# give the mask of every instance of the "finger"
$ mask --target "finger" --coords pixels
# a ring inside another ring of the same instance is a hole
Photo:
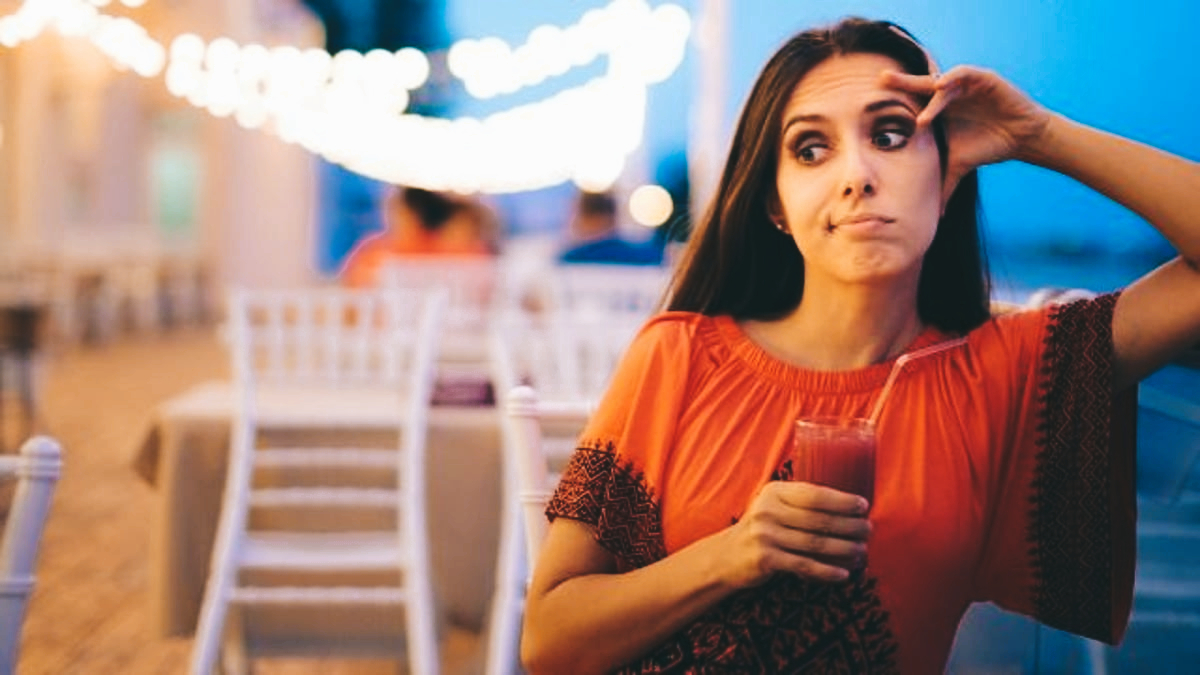
[[[818,555],[808,556],[819,562],[853,571],[864,568],[867,563],[867,554],[865,553],[846,556],[832,556]]]
[[[816,534],[855,541],[867,541],[872,531],[872,524],[864,517],[847,517],[817,511],[803,510],[782,524],[792,528]]]
[[[867,544],[861,541],[852,541],[835,537],[819,535],[803,531],[782,529],[774,533],[768,545],[793,553],[821,559],[854,560],[865,557],[867,550]]]
[[[802,531],[824,536],[830,536],[855,541],[867,541],[874,528],[865,516],[836,514],[783,504],[777,508],[766,508],[758,512],[765,522],[773,523],[792,530]]]
[[[929,102],[918,116],[916,121],[918,128],[924,128],[933,122],[958,95],[958,88],[953,86],[946,88],[939,88]]]
[[[775,569],[790,572],[804,578],[831,583],[847,581],[851,573],[847,568],[823,562],[804,556],[781,553],[781,559],[774,565]]]
[[[781,501],[790,506],[842,515],[865,515],[869,509],[869,504],[866,499],[858,495],[811,483],[797,481],[784,484],[779,491]]]
[[[909,93],[921,95],[931,95],[936,91],[937,77],[930,75],[914,75],[893,70],[885,70],[880,77],[880,83],[884,86],[900,90]]]

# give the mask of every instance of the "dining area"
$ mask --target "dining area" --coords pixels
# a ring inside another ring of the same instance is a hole
[[[156,426],[155,413],[194,387],[201,387],[229,373],[224,349],[211,327],[176,332],[168,337],[125,340],[94,349],[63,354],[47,364],[43,392],[43,426],[61,440],[68,453],[41,544],[37,582],[24,624],[20,673],[187,673],[224,482],[222,466],[199,467],[209,482],[185,490],[185,497],[207,490],[212,502],[196,507],[188,520],[177,517],[175,524],[184,529],[206,520],[209,534],[190,539],[183,529],[159,549],[166,491],[145,480],[136,459],[142,455],[147,436]],[[260,660],[254,672],[296,675],[314,673],[396,673],[396,659],[303,659]],[[478,632],[448,624],[444,627],[442,673],[478,672]],[[207,461],[224,463],[229,450],[217,440]],[[205,456],[198,452],[184,471],[196,471]],[[464,597],[487,593],[478,586]],[[180,483],[189,483],[186,473],[176,475]],[[228,435],[228,422],[215,432]],[[170,588],[155,580],[170,578]],[[491,577],[485,574],[478,582],[485,585]]]
[[[426,580],[431,602],[421,620],[436,628],[440,646],[448,634],[471,646],[441,659],[466,658],[478,672],[511,672],[517,667],[512,616],[499,634],[493,624],[508,611],[496,589],[527,567],[504,540],[522,541],[511,517],[513,451],[504,431],[504,388],[540,380],[550,395],[597,399],[622,351],[666,286],[666,269],[583,267],[572,270],[576,292],[505,288],[487,296],[461,295],[456,312],[475,315],[478,330],[447,329],[443,321],[430,345],[454,337],[469,347],[437,356],[405,341],[411,328],[423,326],[420,313],[398,314],[405,298],[411,307],[436,305],[446,320],[450,295],[442,285],[357,291],[326,287],[262,291],[230,290],[226,321],[202,331],[215,346],[217,368],[152,406],[127,459],[142,489],[152,493],[148,511],[145,628],[155,640],[191,639],[196,658],[222,537],[233,491],[248,477],[249,503],[242,506],[242,546],[261,528],[276,536],[281,528],[340,532],[352,537],[314,542],[315,550],[329,556],[342,546],[359,559],[372,557],[360,547],[367,530],[404,532],[406,521],[380,511],[381,502],[401,496],[399,476],[413,470],[418,484],[405,486],[423,497],[413,508],[428,539],[414,550],[427,556]],[[240,617],[238,629],[266,655],[298,647],[302,653],[331,643],[352,656],[412,656],[403,615],[381,599],[338,599],[314,613],[312,603],[274,597]],[[388,574],[356,569],[330,571],[339,588],[380,589]],[[285,569],[270,582],[276,589],[312,583],[312,576]],[[230,473],[247,451],[266,462],[241,480]],[[509,300],[532,295],[554,298],[532,313]],[[583,279],[590,273],[606,279],[611,303]],[[425,362],[425,391],[405,373]],[[271,463],[270,454],[292,454],[304,467]],[[409,666],[409,672],[456,672],[443,666]],[[406,577],[421,578],[394,560],[386,563]],[[237,439],[253,426],[253,448]],[[419,452],[421,461],[411,466],[403,453]],[[414,437],[423,447],[405,446]]]

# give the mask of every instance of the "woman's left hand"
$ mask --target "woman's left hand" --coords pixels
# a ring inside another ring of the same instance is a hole
[[[891,71],[884,73],[882,83],[886,86],[920,96],[927,96],[931,99],[917,119],[918,128],[926,127],[942,114],[949,148],[944,194],[948,197],[964,175],[980,166],[1012,159],[1022,159],[1032,155],[1050,122],[1052,114],[1010,83],[991,71],[967,66],[958,66],[940,75],[917,76]]]

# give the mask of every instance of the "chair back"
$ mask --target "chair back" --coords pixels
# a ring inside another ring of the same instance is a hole
[[[577,439],[592,412],[594,406],[585,401],[542,401],[532,387],[522,386],[511,390],[505,398],[507,422],[505,432],[505,441],[511,445],[517,500],[521,510],[524,527],[527,561],[534,561],[546,535],[548,525],[545,515],[546,506],[557,481],[556,469],[567,461],[575,448]]]
[[[492,327],[489,344],[492,383],[497,394],[504,462],[503,500],[501,534],[487,648],[486,669],[487,675],[510,675],[516,668],[521,619],[529,570],[546,536],[545,506],[558,480],[556,475],[571,457],[597,400],[603,395],[612,372],[644,317],[627,311],[607,318],[555,307],[545,313],[534,316],[515,312],[504,315]]]
[[[414,321],[424,301],[424,292],[411,290],[380,291],[335,288],[277,290],[234,290],[230,295],[228,325],[234,378],[238,383],[252,381],[260,385],[318,385],[331,387],[400,386],[412,365],[412,346],[417,340],[419,323]]]
[[[510,316],[496,324],[492,333],[491,350],[492,378],[498,395],[505,466],[505,506],[519,509],[524,525],[509,535],[520,538],[522,528],[529,561],[539,548],[546,530],[544,507],[557,479],[556,473],[572,455],[592,410],[604,392],[613,369],[636,330],[628,325],[602,325],[594,323],[573,323],[568,313],[554,312],[544,317]]]
[[[36,560],[54,490],[61,473],[61,448],[57,442],[47,437],[33,437],[23,445],[19,454],[0,457],[0,477],[17,480],[0,548],[0,672],[11,673],[15,671],[23,623],[29,598],[34,586]]]
[[[602,396],[620,359],[647,318],[639,313],[619,312],[604,314],[563,310],[553,310],[539,316],[510,313],[498,319],[493,326],[490,353],[492,377],[496,391],[504,393],[521,384],[533,385],[544,400],[578,400],[595,402]]]
[[[443,361],[481,363],[487,359],[487,329],[498,308],[506,306],[508,295],[502,264],[493,256],[413,256],[395,256],[381,266],[379,287],[385,289],[426,290],[433,287],[447,288],[448,302],[443,339],[439,350]]]
[[[569,309],[577,312],[596,313],[606,315],[617,313],[647,317],[657,309],[669,285],[670,275],[668,268],[661,266],[624,265],[616,264],[560,264],[554,270],[553,275],[555,306],[559,309]]]

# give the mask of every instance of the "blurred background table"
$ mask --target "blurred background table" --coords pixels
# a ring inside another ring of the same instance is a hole
[[[150,569],[151,625],[160,637],[186,635],[193,633],[205,584],[222,496],[229,448],[230,417],[235,409],[235,393],[229,381],[207,381],[160,405],[136,452],[133,465],[140,476],[157,488],[158,495],[153,516]],[[476,631],[482,626],[492,591],[495,555],[498,540],[502,468],[496,410],[489,406],[435,406],[430,413],[427,453],[427,497],[435,591],[444,621]],[[309,405],[318,408],[331,402],[287,392],[261,391],[260,407]],[[365,409],[398,404],[384,393],[350,391],[336,393],[342,406],[348,398]]]

